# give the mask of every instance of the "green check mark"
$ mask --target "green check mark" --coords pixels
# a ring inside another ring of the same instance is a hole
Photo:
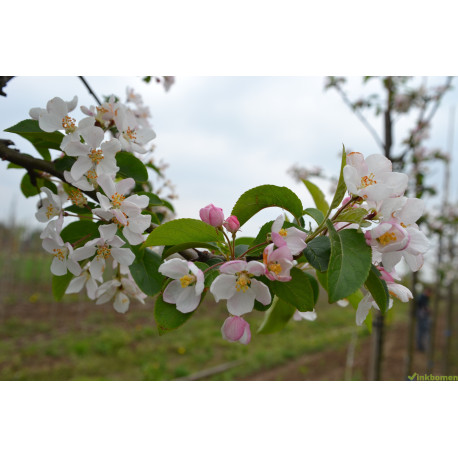
[[[411,376],[408,376],[409,380],[413,381],[416,377],[417,375],[417,373],[415,373]]]

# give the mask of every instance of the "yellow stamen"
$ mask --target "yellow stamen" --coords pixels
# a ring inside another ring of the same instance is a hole
[[[54,257],[58,258],[60,261],[64,261],[66,256],[66,252],[67,250],[65,248],[65,254],[63,249],[53,249]]]
[[[127,219],[127,223],[125,225],[120,222],[119,221],[116,217],[113,217],[112,220],[113,223],[117,224],[119,229],[121,229],[126,226],[129,226],[129,222]],[[123,213],[126,218],[127,218],[127,215],[124,213]]]
[[[386,245],[397,240],[397,238],[394,232],[388,232],[376,239],[383,245]]]
[[[98,175],[97,175],[96,171],[91,169],[91,170],[88,171],[86,175],[88,180],[92,185],[96,187],[98,185],[97,182]]]
[[[193,275],[191,275],[187,274],[180,278],[181,287],[184,288],[185,288],[192,284],[196,281],[196,277]]]
[[[359,189],[368,187],[368,186],[376,184],[378,182],[373,178],[375,177],[373,173],[372,172],[369,176],[365,176],[361,178],[361,185],[359,188]]]
[[[100,246],[97,250],[97,259],[101,259],[102,258],[106,259],[110,256],[111,252],[111,250],[109,246],[105,244],[106,245]]]
[[[136,140],[136,133],[135,129],[133,130],[130,129],[130,127],[128,127],[127,131],[123,133],[124,138],[128,141]]]
[[[66,133],[70,133],[75,131],[76,129],[76,121],[75,119],[68,116],[64,116],[66,117],[62,118],[62,127],[65,129]]]
[[[287,235],[287,231],[286,229],[282,229],[279,231],[279,235],[283,236],[281,237],[286,237]]]
[[[93,163],[98,164],[99,164],[102,159],[104,158],[103,153],[101,149],[92,149],[90,155],[89,153],[89,158],[91,159]]]
[[[73,189],[68,192],[69,196],[68,200],[71,200],[73,204],[77,206],[82,208],[83,207],[87,204],[87,200],[79,189]]]
[[[248,291],[249,287],[250,287],[251,281],[249,274],[245,271],[237,273],[238,279],[236,282],[236,290],[240,292],[244,292]]]
[[[46,215],[47,218],[49,219],[56,214],[54,212],[55,210],[52,204],[49,204],[47,208]]]
[[[281,273],[282,269],[281,265],[277,262],[272,262],[268,264],[268,269],[275,274],[278,275]]]
[[[111,196],[111,197],[113,208],[120,208],[122,201],[126,200],[125,199],[125,196],[121,194],[117,193],[116,193]]]

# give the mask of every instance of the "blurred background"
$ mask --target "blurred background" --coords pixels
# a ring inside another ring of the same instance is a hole
[[[239,380],[365,380],[373,378],[375,339],[381,334],[376,326],[371,334],[367,328],[355,326],[355,309],[327,303],[326,294],[320,294],[316,321],[290,322],[284,330],[274,335],[255,335],[264,314],[255,311],[247,317],[254,335],[249,346],[228,343],[221,338],[220,328],[227,314],[225,304],[206,301],[182,328],[159,337],[153,318],[153,298],[148,298],[145,305],[133,301],[126,315],[117,314],[109,303],[97,306],[82,295],[71,295],[58,302],[52,298],[50,263],[39,238],[42,227],[34,217],[38,198],[24,198],[19,187],[24,171],[6,168],[4,161],[0,166],[0,378],[4,380],[164,380],[187,379]],[[88,82],[99,96],[115,94],[124,100],[127,85],[140,94],[154,117],[156,163],[162,167],[170,183],[165,191],[173,200],[177,217],[198,218],[199,209],[210,203],[223,208],[227,217],[240,194],[257,185],[270,184],[289,187],[302,199],[305,208],[314,205],[300,178],[314,180],[330,198],[338,171],[342,147],[365,154],[384,153],[381,143],[386,146],[387,79],[351,77],[344,81],[318,77],[178,77],[168,92],[155,83],[146,84],[141,78],[87,77]],[[423,352],[411,347],[417,326],[415,305],[398,303],[384,316],[382,351],[377,355],[381,380],[405,380],[408,374],[458,375],[458,343],[453,334],[454,271],[453,258],[455,229],[453,211],[458,196],[456,186],[458,169],[454,156],[455,107],[458,93],[446,77],[414,77],[404,82],[396,80],[399,98],[391,101],[392,160],[404,156],[394,166],[411,176],[410,196],[419,195],[425,200],[429,217],[422,228],[429,235],[432,245],[425,258],[425,266],[415,278],[404,269],[404,284],[414,289],[417,300],[426,286],[431,286],[429,328],[435,332]],[[0,125],[1,131],[28,117],[30,107],[44,107],[55,95],[67,100],[78,94],[80,105],[94,105],[93,99],[77,77],[16,77],[4,89],[8,97],[0,97]],[[277,216],[278,210],[264,210],[244,226],[242,235],[254,236],[264,222]],[[33,154],[32,145],[17,136],[3,132],[1,138],[11,139],[22,152]],[[429,120],[429,126],[419,128],[419,120]],[[75,109],[74,116],[80,119],[83,115]]]

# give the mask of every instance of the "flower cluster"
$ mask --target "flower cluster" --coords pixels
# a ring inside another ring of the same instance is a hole
[[[68,271],[75,276],[68,286],[66,293],[80,292],[85,286],[89,298],[101,303],[114,299],[114,309],[121,313],[127,312],[131,297],[143,302],[146,296],[140,289],[130,274],[129,267],[136,259],[131,247],[143,243],[145,239],[145,231],[151,226],[151,214],[144,213],[149,204],[149,196],[133,193],[136,183],[133,178],[118,179],[119,167],[115,156],[120,152],[144,155],[155,134],[149,123],[150,113],[143,103],[141,97],[128,88],[126,105],[112,96],[99,106],[80,107],[85,117],[78,122],[70,113],[77,107],[77,96],[68,103],[57,96],[49,101],[45,108],[32,108],[29,114],[44,132],[62,131],[64,135],[60,147],[69,161],[68,169],[63,172],[66,183],[61,183],[57,194],[47,187],[42,187],[41,191],[46,194],[36,214],[36,218],[47,225],[41,234],[43,248],[54,256],[50,269],[55,276],[64,276]],[[71,243],[62,239],[63,221],[68,215],[96,223],[99,237],[95,234],[81,234],[81,238]],[[98,202],[89,204],[85,192],[95,193]],[[108,266],[113,273],[108,281],[104,281],[104,273]],[[79,210],[70,211],[65,205],[69,199]]]
[[[229,341],[238,341],[244,344],[249,343],[251,336],[249,324],[241,316],[251,312],[254,308],[256,301],[267,307],[272,301],[272,295],[267,285],[261,281],[263,277],[273,281],[287,282],[291,280],[290,271],[294,264],[293,256],[299,254],[306,246],[305,241],[306,233],[294,227],[283,228],[285,221],[284,215],[280,215],[272,224],[270,236],[271,242],[264,248],[262,262],[254,260],[235,259],[220,263],[218,270],[219,274],[209,288],[216,302],[227,300],[227,309],[231,316],[227,318],[222,327],[223,338]],[[174,258],[165,261],[158,270],[165,276],[174,279],[167,286],[163,294],[164,301],[176,305],[177,309],[185,314],[194,311],[199,305],[204,288],[204,273],[191,262]],[[231,235],[234,243],[236,234],[240,227],[237,217],[231,214],[226,220],[222,209],[211,204],[200,210],[201,220],[220,231],[226,230]],[[224,234],[234,257],[235,252],[228,235]]]
[[[407,174],[392,172],[392,163],[382,155],[372,155],[365,158],[361,153],[354,152],[347,154],[347,164],[344,168],[343,172],[346,185],[351,195],[363,198],[352,206],[367,208],[375,225],[365,232],[366,243],[372,247],[373,261],[381,273],[381,277],[386,281],[390,296],[394,297],[403,302],[407,302],[413,296],[407,288],[394,282],[400,280],[395,271],[396,266],[403,258],[413,272],[417,271],[422,267],[424,260],[423,256],[429,247],[429,242],[416,223],[422,215],[424,210],[424,202],[416,198],[408,198],[403,195],[407,187],[408,179]],[[370,293],[367,293],[359,305],[356,320],[358,325],[362,324],[371,307],[378,308]]]

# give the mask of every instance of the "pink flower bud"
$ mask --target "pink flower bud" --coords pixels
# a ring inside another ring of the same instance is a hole
[[[214,206],[213,204],[210,204],[200,210],[199,214],[202,221],[215,227],[221,227],[224,221],[224,215],[222,209]]]
[[[223,225],[227,230],[233,234],[237,232],[240,228],[240,224],[236,216],[232,215],[231,216],[227,218]]]
[[[242,318],[238,316],[231,316],[226,319],[221,329],[222,335],[224,339],[229,341],[234,342],[238,341],[243,344],[248,344],[251,339],[251,335],[249,323],[248,323]]]

